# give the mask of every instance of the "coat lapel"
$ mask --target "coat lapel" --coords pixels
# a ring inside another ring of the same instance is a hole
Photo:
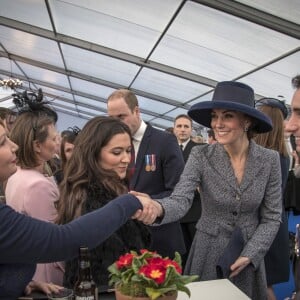
[[[254,141],[250,141],[248,157],[246,163],[245,170],[241,184],[239,185],[234,174],[234,172],[227,153],[224,148],[224,147],[218,144],[215,144],[215,148],[208,159],[210,161],[211,165],[215,170],[223,179],[225,181],[233,188],[238,190],[242,192],[244,190],[250,185],[257,176],[257,175],[263,167],[263,162],[261,156],[260,148],[256,144]]]
[[[264,167],[264,163],[261,155],[260,146],[258,146],[255,142],[251,140],[250,143],[249,147],[249,151],[244,174],[240,187],[241,191],[246,190],[248,186],[252,184],[255,179],[259,177],[259,175],[258,175],[263,167]]]
[[[211,163],[212,166],[215,170],[222,178],[225,182],[226,181],[228,185],[235,189],[239,188],[231,165],[229,157],[223,146],[217,143],[218,144],[212,145],[211,149],[215,149],[211,155],[208,159]]]

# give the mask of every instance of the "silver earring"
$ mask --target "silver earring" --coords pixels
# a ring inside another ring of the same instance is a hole
[[[249,128],[247,126],[244,128],[244,132],[248,132]]]

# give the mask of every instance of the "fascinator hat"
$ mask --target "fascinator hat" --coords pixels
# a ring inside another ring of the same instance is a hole
[[[267,132],[272,130],[272,121],[266,115],[255,108],[255,104],[254,93],[253,89],[249,86],[240,82],[228,81],[219,82],[214,90],[213,97],[211,101],[205,101],[198,103],[194,105],[189,109],[188,114],[194,121],[206,127],[211,128],[211,111],[214,109],[225,109],[240,112],[251,117],[253,119],[254,123],[252,127],[253,130],[258,133],[262,133]]]
[[[285,119],[288,117],[289,113],[288,109],[285,104],[284,101],[281,101],[277,99],[273,98],[263,98],[257,101],[256,100],[255,107],[258,109],[263,106],[268,106],[272,107],[277,108],[281,111],[284,119]]]

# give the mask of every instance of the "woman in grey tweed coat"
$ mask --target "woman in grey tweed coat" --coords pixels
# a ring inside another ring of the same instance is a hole
[[[199,186],[202,200],[202,215],[196,226],[197,230],[185,269],[186,274],[198,274],[201,280],[210,280],[217,279],[216,266],[218,260],[229,241],[231,234],[236,227],[240,227],[244,241],[244,246],[239,256],[231,266],[230,280],[253,300],[267,300],[264,258],[277,232],[281,219],[281,176],[279,154],[275,151],[263,148],[250,139],[254,133],[267,132],[273,128],[269,118],[254,108],[254,92],[249,86],[236,82],[221,82],[216,87],[212,101],[201,102],[193,106],[188,113],[195,121],[214,130],[218,143],[213,145],[200,145],[193,148],[182,175],[171,196],[167,198],[156,200],[155,205],[162,219],[161,224],[170,222],[180,219],[190,207],[195,188]]]

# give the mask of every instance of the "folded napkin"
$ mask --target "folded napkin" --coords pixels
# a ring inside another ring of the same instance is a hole
[[[219,258],[216,267],[217,275],[218,279],[229,278],[229,276],[231,272],[230,267],[236,260],[240,255],[243,249],[244,245],[244,241],[242,232],[240,228],[239,227],[235,227],[234,231],[233,231],[228,244],[222,254]]]

